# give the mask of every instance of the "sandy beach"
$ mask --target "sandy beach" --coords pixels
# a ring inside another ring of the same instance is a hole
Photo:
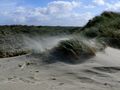
[[[30,55],[26,55],[15,57],[0,59],[0,90],[119,90],[120,86],[120,62],[119,57],[120,59],[120,50],[114,49],[109,47],[104,51],[106,52],[101,52],[97,53],[95,57],[90,59],[85,62],[78,64],[73,65],[58,61],[59,62],[48,64],[42,63],[40,59],[36,57]],[[113,51],[114,53],[114,54],[112,53]]]

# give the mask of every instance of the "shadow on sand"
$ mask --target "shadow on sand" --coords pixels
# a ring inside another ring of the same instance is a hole
[[[67,54],[64,52],[52,52],[50,53],[46,53],[36,54],[32,54],[33,57],[39,59],[40,61],[41,63],[41,61],[45,64],[53,64],[54,63],[61,62],[69,64],[80,64],[85,62],[91,58],[95,56],[87,55],[80,55],[76,57],[69,53],[69,55],[67,52]]]

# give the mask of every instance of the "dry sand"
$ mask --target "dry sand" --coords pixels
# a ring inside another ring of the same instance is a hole
[[[49,64],[42,63],[40,59],[36,57],[34,57],[27,55],[20,56],[16,57],[0,59],[0,90],[119,90],[120,86],[120,51],[116,49],[110,48],[109,47],[104,51],[106,52],[99,53],[93,58],[88,60],[85,62],[80,64],[74,65],[67,64],[62,62],[58,62]]]

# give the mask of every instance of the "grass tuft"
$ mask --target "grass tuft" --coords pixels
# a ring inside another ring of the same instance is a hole
[[[81,59],[81,60],[95,56],[96,50],[95,48],[90,46],[91,45],[88,45],[82,41],[80,41],[76,39],[69,39],[71,40],[66,40],[62,41],[58,44],[59,45],[55,47],[51,50],[51,54],[57,57],[58,58],[63,59],[61,60],[66,60],[72,62],[70,61],[75,61],[76,59],[76,61]]]

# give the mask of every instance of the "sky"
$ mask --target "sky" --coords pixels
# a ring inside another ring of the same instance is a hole
[[[56,26],[82,26],[86,24],[89,20],[96,16],[101,14],[104,11],[112,11],[119,12],[120,10],[120,0],[0,0],[0,25],[31,25]]]

